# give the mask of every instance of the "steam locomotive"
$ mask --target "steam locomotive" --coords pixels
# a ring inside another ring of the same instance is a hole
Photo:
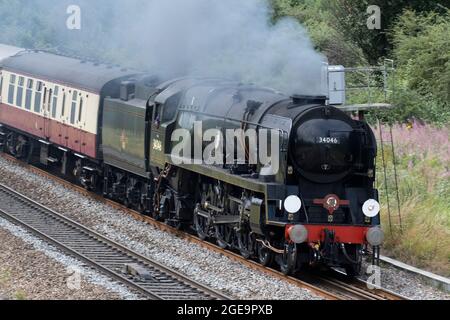
[[[216,241],[219,246],[240,252],[245,258],[257,260],[266,267],[276,263],[285,274],[293,274],[305,266],[322,265],[344,268],[352,277],[360,272],[363,249],[370,244],[376,253],[383,241],[383,233],[380,226],[378,195],[374,185],[375,177],[376,139],[367,123],[354,119],[336,107],[327,105],[327,98],[319,96],[287,96],[274,90],[222,79],[198,78],[163,79],[144,73],[38,51],[18,50],[4,55],[0,65],[0,148],[18,158],[39,163],[76,180],[85,187],[174,226],[191,230],[202,239]],[[178,129],[189,134],[184,150],[199,150],[203,155],[209,145],[195,137],[213,129],[220,134],[211,141],[222,154],[223,163],[205,163],[186,151],[182,157],[193,161],[177,161],[172,152],[180,141],[173,138]],[[272,147],[271,156],[280,159],[276,170],[273,163],[250,163],[250,150],[261,148],[262,132],[277,132],[264,143]],[[236,159],[237,149],[224,150],[232,140],[245,151],[243,159]],[[227,130],[238,132],[231,139],[219,143]],[[257,142],[250,142],[246,133],[249,129],[257,133]],[[198,122],[203,126],[200,132],[195,129]]]

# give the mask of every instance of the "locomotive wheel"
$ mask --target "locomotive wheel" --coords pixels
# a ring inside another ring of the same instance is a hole
[[[131,209],[133,207],[132,203],[127,196],[126,198],[125,196],[124,202],[124,206],[128,208],[129,209]]]
[[[154,220],[159,221],[161,221],[161,216],[158,210],[153,210],[151,216]]]
[[[286,244],[285,247],[285,253],[281,255],[280,255],[279,259],[280,269],[283,274],[288,275],[292,274],[295,270],[297,258],[297,246],[294,244]]]
[[[254,240],[252,236],[247,232],[238,232],[237,234],[238,242],[238,246],[241,254],[245,259],[249,259],[253,256],[254,252]]]
[[[204,218],[204,217],[199,215],[198,213],[198,209],[196,208],[194,212],[194,226],[198,236],[201,240],[206,240],[209,236],[210,223],[209,223],[208,219]]]
[[[270,267],[273,263],[274,257],[274,253],[269,249],[265,247],[262,243],[258,242],[257,249],[258,247],[258,260],[260,264],[266,267]]]
[[[16,140],[15,134],[11,132],[11,133],[8,134],[6,139],[5,148],[9,154],[13,155],[11,156],[16,156],[15,148],[16,144],[15,140]]]
[[[158,221],[164,221],[170,219],[171,205],[171,200],[167,198],[165,199],[163,199],[163,201],[160,205],[159,211],[158,214]]]
[[[211,185],[203,184],[202,189],[201,199],[201,203],[198,208],[194,211],[194,226],[200,239],[205,240],[211,236],[215,236],[218,244],[222,248],[226,248],[229,246],[225,243],[227,238],[226,230],[220,230],[226,226],[220,227],[222,228],[217,227],[213,230],[210,229],[212,225],[208,218],[199,215],[198,213],[199,207],[207,211],[207,203],[218,207],[222,207],[222,203],[221,198],[219,194],[217,194],[216,189]]]
[[[222,248],[222,249],[226,249],[232,245],[232,241],[233,233],[234,231],[232,227],[228,225],[216,225],[215,228],[215,235],[218,246]]]

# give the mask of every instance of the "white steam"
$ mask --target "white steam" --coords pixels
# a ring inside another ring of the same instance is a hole
[[[194,75],[229,78],[275,88],[287,93],[316,94],[321,93],[321,72],[325,57],[316,52],[304,28],[294,19],[284,19],[273,24],[271,20],[272,12],[268,0],[89,0],[57,1],[57,6],[51,0],[40,0],[35,2],[42,7],[47,5],[54,11],[45,18],[52,19],[52,27],[56,34],[51,44],[63,48],[68,47],[82,53],[85,47],[87,53],[118,61],[122,64],[143,67],[150,72],[166,77],[190,75]],[[64,6],[77,3],[81,8],[82,16],[82,31],[69,31],[64,29],[66,14]]]

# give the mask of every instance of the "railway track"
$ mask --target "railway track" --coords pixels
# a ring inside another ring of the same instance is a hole
[[[228,250],[224,250],[218,246],[210,242],[206,242],[191,234],[181,231],[166,224],[143,215],[136,211],[130,209],[121,204],[105,198],[100,195],[90,192],[79,186],[37,167],[23,163],[7,154],[0,153],[1,156],[37,174],[57,181],[66,187],[89,197],[118,209],[131,216],[135,219],[151,225],[160,230],[171,233],[189,242],[197,244],[207,249],[224,255],[233,260],[241,263],[252,269],[257,270],[302,288],[307,289],[328,300],[406,300],[408,299],[389,291],[381,288],[370,290],[365,282],[356,280],[349,282],[349,280],[343,278],[339,272],[332,272],[326,276],[314,274],[307,274],[300,277],[289,277],[274,269],[265,267],[254,261],[245,259],[240,255]]]
[[[145,298],[155,300],[228,300],[226,296],[189,279],[184,276],[134,252],[63,216],[49,209],[5,186],[0,184],[0,216],[22,227],[68,254],[95,268],[116,281],[125,285]]]
[[[304,274],[300,276],[303,280],[322,288],[326,288],[326,290],[337,295],[342,299],[349,300],[408,300],[407,298],[385,289],[379,288],[375,288],[369,289],[368,285],[366,282],[356,279],[348,279],[345,274],[335,270],[328,270],[320,274],[315,273],[309,274]]]

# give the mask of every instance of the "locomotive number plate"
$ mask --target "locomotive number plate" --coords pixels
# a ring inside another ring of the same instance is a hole
[[[329,137],[318,137],[316,140],[317,143],[320,144],[333,144],[337,145],[340,144],[340,140],[339,138]]]

